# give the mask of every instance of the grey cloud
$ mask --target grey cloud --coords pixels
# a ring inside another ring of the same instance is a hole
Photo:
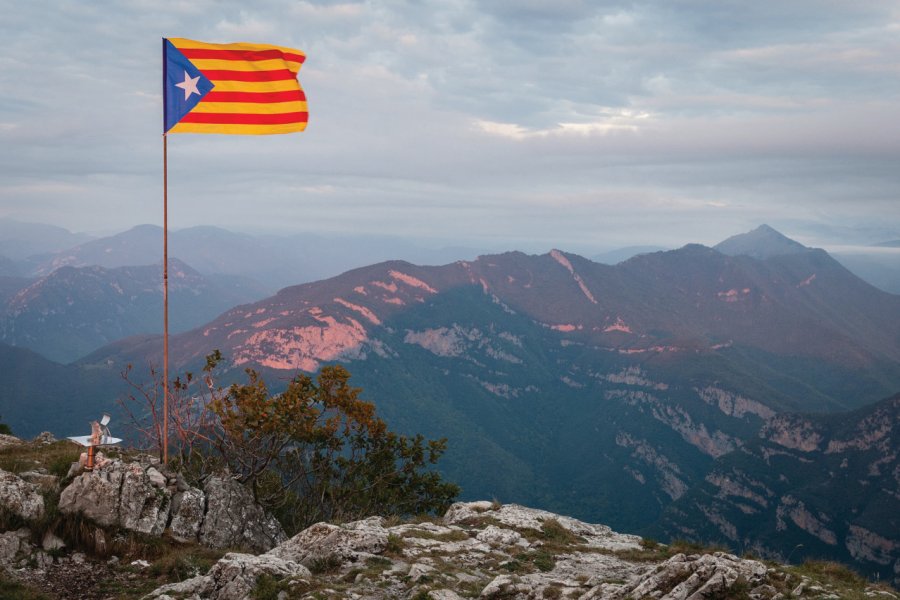
[[[161,149],[159,44],[163,34],[215,41],[261,41],[303,48],[309,56],[299,76],[310,98],[311,123],[304,135],[264,137],[172,136],[169,143],[173,224],[377,232],[539,246],[603,245],[700,241],[712,231],[721,237],[767,222],[819,234],[851,235],[825,226],[830,218],[858,231],[900,231],[900,219],[891,204],[900,183],[894,164],[900,157],[895,7],[883,2],[603,2],[557,1],[449,2],[144,1],[14,5],[7,0],[0,31],[6,40],[0,59],[0,214],[55,222],[78,229],[112,229],[159,221]]]

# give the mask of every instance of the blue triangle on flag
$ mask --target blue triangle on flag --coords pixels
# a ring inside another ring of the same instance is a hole
[[[214,86],[208,78],[168,40],[164,38],[164,75],[163,80],[164,112],[164,132],[167,132],[195,107]],[[195,85],[197,92],[193,91]]]

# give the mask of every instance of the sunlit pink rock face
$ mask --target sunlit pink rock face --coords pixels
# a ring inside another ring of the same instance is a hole
[[[439,293],[436,288],[421,279],[391,268],[381,277],[343,291],[343,295],[323,298],[314,307],[310,301],[304,300],[302,308],[293,307],[289,310],[268,311],[268,317],[262,317],[267,311],[264,307],[249,311],[242,316],[243,322],[226,323],[226,339],[238,339],[233,352],[233,365],[253,364],[273,369],[315,371],[325,362],[337,360],[349,360],[364,357],[363,346],[368,344],[380,348],[380,342],[372,339],[372,330],[383,326],[383,315],[412,303],[422,303],[426,296]],[[290,306],[298,300],[282,300],[282,306]],[[209,335],[212,330],[207,328],[205,335]]]
[[[251,363],[275,369],[292,370],[315,371],[322,362],[337,359],[346,352],[359,347],[367,338],[366,330],[359,322],[351,318],[346,322],[339,322],[332,316],[315,316],[322,324],[284,329],[269,329],[257,332],[248,337],[244,343],[236,349],[234,361],[235,365]]]

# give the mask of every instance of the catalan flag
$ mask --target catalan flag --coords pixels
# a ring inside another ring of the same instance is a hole
[[[308,117],[306,97],[297,80],[298,71],[305,60],[305,54],[298,50],[272,45],[240,43],[226,44],[212,44],[180,38],[163,38],[163,53],[164,133],[211,133],[257,135],[297,132],[306,129]]]

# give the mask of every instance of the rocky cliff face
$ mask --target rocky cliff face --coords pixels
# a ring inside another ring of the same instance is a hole
[[[740,450],[718,459],[702,482],[666,511],[657,530],[669,535],[721,541],[781,558],[827,557],[854,563],[867,575],[900,582],[900,402],[900,395],[847,415],[818,417],[784,414],[771,417],[761,429],[757,438],[742,445]]]
[[[61,492],[58,510],[64,514],[78,514],[104,527],[114,527],[157,537],[168,530],[173,539],[180,542],[193,542],[216,548],[244,548],[263,552],[286,539],[284,531],[275,519],[264,512],[254,501],[251,493],[230,477],[212,476],[203,481],[202,489],[189,486],[177,475],[158,462],[125,462],[114,460],[78,476]]]

